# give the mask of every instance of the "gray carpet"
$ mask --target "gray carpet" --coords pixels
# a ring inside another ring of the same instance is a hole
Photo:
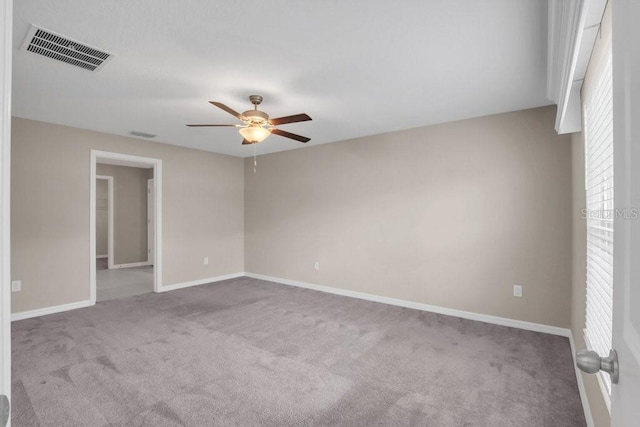
[[[13,426],[331,426],[585,426],[568,339],[306,290],[245,278],[158,294],[148,294],[100,303],[93,307],[13,323]]]

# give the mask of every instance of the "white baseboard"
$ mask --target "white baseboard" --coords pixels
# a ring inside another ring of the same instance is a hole
[[[188,282],[179,283],[171,285],[166,285],[162,286],[159,292],[171,291],[188,287],[201,285],[226,280],[237,278],[246,276],[244,272],[235,273],[207,278]]]
[[[90,300],[71,303],[48,307],[27,311],[15,313],[11,314],[11,321],[16,321],[36,317],[82,308],[88,307],[93,305]],[[245,272],[242,272],[219,276],[171,285],[161,287],[160,292],[170,291],[178,289],[226,280],[245,276]],[[124,264],[127,266],[134,266],[129,264]],[[118,267],[122,269],[126,267]]]
[[[115,264],[110,268],[113,269],[117,269],[128,268],[137,267],[148,266],[153,265],[153,264],[147,261],[143,261],[145,262],[140,262],[121,264]]]
[[[104,254],[106,255],[97,255],[96,257],[97,259],[108,258],[108,255]]]
[[[63,312],[80,308],[84,308],[93,305],[90,300],[85,300],[87,301],[82,301],[71,303],[48,307],[33,310],[14,313],[11,316],[11,322],[35,317],[37,317],[57,313]]]
[[[584,382],[580,371],[576,364],[576,350],[573,335],[570,330],[569,339],[570,345],[576,377],[580,396],[587,425],[589,427],[593,427],[595,426],[584,384]]]
[[[339,295],[408,308],[414,309],[452,316],[504,326],[568,337],[571,335],[569,329],[524,321],[477,313],[443,307],[371,294],[302,282],[247,272],[244,276],[252,278],[268,281]]]

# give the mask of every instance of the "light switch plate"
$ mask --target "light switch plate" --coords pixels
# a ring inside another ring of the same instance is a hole
[[[12,281],[11,284],[12,288],[12,292],[16,292],[21,291],[22,284],[20,280],[16,280],[18,281]]]

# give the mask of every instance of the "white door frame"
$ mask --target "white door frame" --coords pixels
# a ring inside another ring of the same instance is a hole
[[[11,295],[10,284],[11,278],[10,265],[10,170],[11,146],[11,103],[12,37],[13,0],[6,0],[0,3],[0,21],[2,30],[0,32],[0,393],[11,398],[11,332],[10,327]]]
[[[96,179],[106,180],[108,185],[108,249],[107,253],[108,261],[108,268],[113,270],[114,264],[114,196],[114,183],[113,176],[100,175],[96,175]]]
[[[154,256],[155,254],[150,251],[155,247],[155,234],[151,228],[151,220],[153,217],[153,225],[155,228],[155,218],[153,215],[153,210],[149,212],[150,187],[155,189],[155,183],[154,178],[148,178],[147,181],[147,243],[148,247],[147,256],[147,263],[150,265],[154,265],[155,261]]]
[[[155,258],[154,273],[154,292],[162,292],[162,160],[158,159],[118,153],[95,150],[91,150],[90,169],[90,282],[90,298],[91,304],[95,304],[96,300],[96,207],[96,166],[98,162],[117,165],[146,168],[153,167],[155,183],[155,216],[156,220],[155,229],[156,241],[154,257]],[[109,263],[112,264],[112,253],[110,253],[110,258]],[[112,226],[109,230],[113,230]]]

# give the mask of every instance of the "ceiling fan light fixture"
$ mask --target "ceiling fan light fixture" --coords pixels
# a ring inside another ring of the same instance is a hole
[[[239,129],[239,133],[243,136],[244,139],[252,143],[257,143],[261,142],[267,138],[271,133],[268,129],[262,127],[257,125],[249,125],[251,126],[244,127]]]
[[[305,113],[280,117],[271,119],[267,113],[261,111],[257,108],[263,99],[261,95],[252,95],[248,98],[254,106],[254,110],[247,110],[241,114],[233,109],[217,101],[209,101],[209,103],[221,109],[240,120],[243,124],[188,124],[189,127],[237,127],[243,138],[242,144],[246,145],[258,143],[264,140],[271,134],[305,143],[311,140],[309,138],[279,129],[278,126],[286,124],[313,120]]]

